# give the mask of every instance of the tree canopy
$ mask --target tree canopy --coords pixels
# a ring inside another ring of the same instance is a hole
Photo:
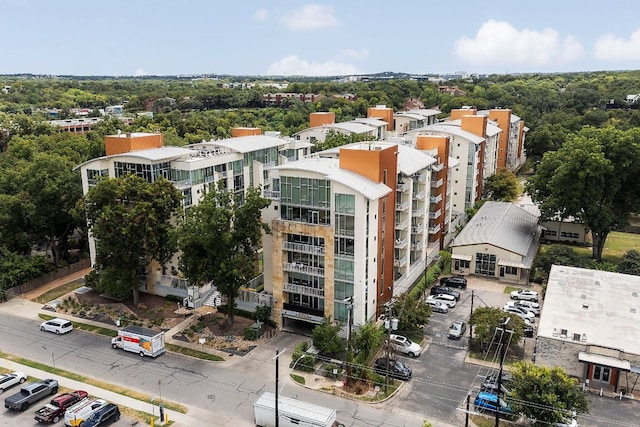
[[[181,195],[167,179],[161,179],[150,184],[145,180],[134,175],[127,175],[120,178],[106,179],[99,181],[97,185],[91,188],[83,200],[88,224],[96,241],[96,256],[94,269],[86,282],[104,292],[120,298],[132,293],[134,305],[138,303],[139,276],[150,262],[155,261],[163,265],[170,260],[176,250],[175,226],[171,223],[180,205]]]
[[[511,317],[507,328],[513,331],[510,338],[509,348],[515,347],[523,336],[524,321],[515,314],[503,312],[499,307],[479,307],[473,311],[469,322],[473,330],[474,337],[476,341],[487,345],[499,338],[495,336],[496,328],[502,324],[505,317]]]
[[[640,174],[640,129],[621,130],[610,127],[600,129],[585,127],[555,152],[546,152],[535,173],[529,180],[526,187],[533,201],[539,204],[543,219],[552,219],[574,217],[576,221],[582,222],[590,229],[593,240],[593,258],[600,261],[607,236],[614,228],[628,224],[629,214],[640,208],[640,182],[637,178]]]
[[[229,323],[233,324],[233,302],[239,294],[239,289],[256,276],[257,270],[258,251],[263,231],[269,233],[269,226],[261,222],[261,210],[270,205],[270,200],[261,197],[259,189],[250,188],[243,200],[224,188],[221,183],[217,188],[213,186],[197,205],[188,209],[179,230],[180,268],[184,275],[192,284],[199,285],[211,282],[227,299],[229,305],[228,316]]]
[[[633,249],[628,251],[624,254],[622,262],[618,266],[617,271],[620,273],[634,275],[640,275],[640,251]]]
[[[484,190],[487,196],[491,200],[500,201],[504,201],[506,202],[515,200],[520,193],[520,182],[514,173],[507,169],[505,168],[499,170],[493,175],[489,176],[485,181],[484,186]]]

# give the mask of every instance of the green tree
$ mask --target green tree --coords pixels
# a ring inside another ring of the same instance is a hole
[[[566,422],[571,416],[573,412],[580,413],[587,412],[589,408],[589,402],[587,396],[578,386],[578,380],[569,376],[563,369],[558,367],[552,368],[535,365],[529,362],[517,362],[511,371],[513,378],[510,384],[510,392],[507,399],[515,413],[521,413],[535,421],[535,426],[547,426],[555,423]]]
[[[356,142],[367,141],[371,140],[373,138],[369,135],[361,134],[350,133],[352,134],[346,134],[332,130],[330,130],[327,134],[324,142],[316,142],[311,151],[316,152],[326,150],[332,148],[338,147],[352,143]]]
[[[384,331],[373,322],[371,321],[360,326],[352,335],[352,345],[358,352],[357,360],[363,363],[370,359],[375,351],[377,351],[383,341],[384,341],[385,337]]]
[[[325,323],[315,326],[312,333],[313,337],[312,340],[314,347],[318,348],[322,354],[335,355],[344,351],[346,345],[343,339],[339,336],[340,326],[332,323],[331,318],[325,318]]]
[[[506,338],[510,334],[509,348],[515,348],[523,335],[524,321],[515,314],[503,312],[499,307],[479,307],[473,311],[470,320],[470,325],[473,329],[474,339],[481,344],[487,345],[500,339],[500,334],[496,335],[496,328],[502,324],[505,317],[511,318],[508,324],[508,329],[514,333],[505,335]]]
[[[621,262],[617,267],[617,271],[620,273],[634,275],[640,275],[640,253],[637,249],[632,249],[625,253]]]
[[[393,304],[392,313],[393,317],[398,318],[398,329],[409,334],[420,332],[428,324],[431,313],[431,307],[425,303],[421,298],[415,299],[409,296],[407,292],[394,300]]]
[[[552,264],[577,267],[581,267],[581,259],[577,252],[572,247],[556,244],[549,247],[549,248],[538,256],[536,260],[536,266],[546,273],[549,274]]]
[[[120,178],[102,180],[86,194],[83,204],[86,210],[87,222],[96,241],[96,258],[93,273],[89,280],[99,289],[108,290],[111,295],[123,297],[132,292],[134,305],[139,301],[138,282],[139,272],[154,260],[163,265],[170,260],[176,250],[175,229],[171,221],[180,205],[181,195],[169,181],[162,179],[151,184],[136,175],[128,175]]]
[[[257,275],[257,251],[261,242],[262,232],[269,232],[269,226],[261,221],[261,210],[269,206],[270,200],[261,197],[259,189],[252,188],[248,190],[244,201],[225,189],[221,182],[217,188],[212,188],[197,205],[189,209],[180,228],[179,246],[182,252],[180,259],[180,269],[191,283],[199,285],[212,282],[228,300],[228,323],[233,324],[233,310],[235,298],[239,295],[239,289]]]
[[[489,199],[497,201],[513,201],[520,193],[520,184],[518,179],[515,174],[506,168],[505,168],[500,170],[493,175],[489,176],[485,181],[484,190]]]
[[[602,261],[602,253],[608,234],[615,228],[627,224],[629,215],[640,207],[640,182],[637,178],[640,174],[640,129],[620,130],[610,127],[599,129],[585,127],[557,151],[545,154],[535,173],[529,180],[526,187],[533,200],[540,206],[542,219],[565,218],[572,216],[587,226],[591,231],[593,242],[592,255],[595,260]]]

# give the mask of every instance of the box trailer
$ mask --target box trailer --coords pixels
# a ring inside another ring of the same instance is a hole
[[[165,352],[165,333],[162,331],[157,331],[147,328],[136,326],[128,326],[118,331],[118,336],[113,338],[111,342],[113,349],[120,348],[127,351],[138,353],[141,357],[146,356],[155,357]]]
[[[336,421],[336,410],[296,399],[280,396],[278,396],[278,403],[279,427],[345,427]],[[256,425],[262,427],[275,427],[275,394],[265,391],[253,405],[255,421]]]

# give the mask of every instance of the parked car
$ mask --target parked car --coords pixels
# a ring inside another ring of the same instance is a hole
[[[80,427],[90,427],[105,426],[110,424],[119,420],[120,416],[120,412],[118,406],[112,403],[108,403],[96,411],[85,420],[80,423]]]
[[[62,420],[67,409],[88,396],[87,392],[82,390],[78,390],[72,393],[65,393],[55,397],[47,404],[39,409],[35,413],[35,420],[41,423],[57,423],[61,418]]]
[[[402,380],[407,380],[411,378],[413,370],[399,361],[394,359],[389,359],[389,375],[390,377]],[[380,375],[386,375],[387,371],[387,357],[377,359],[374,363],[374,371]]]
[[[397,351],[412,357],[418,357],[421,352],[421,346],[418,344],[401,335],[391,334],[390,337],[390,345]]]
[[[432,300],[439,301],[447,305],[450,309],[455,307],[456,305],[456,301],[455,297],[447,294],[439,294],[435,296],[431,295],[426,299]]]
[[[517,300],[513,301],[508,301],[505,305],[510,307],[514,307],[520,309],[531,312],[536,316],[540,314],[539,304],[533,302],[521,300]],[[530,305],[538,306],[539,307],[534,307]]]
[[[491,393],[483,392],[479,392],[474,401],[474,405],[479,412],[491,412],[495,413],[497,409],[500,416],[504,418],[510,417],[512,415],[512,411],[509,405],[501,398],[498,404],[498,399],[497,395]]]
[[[434,299],[426,298],[425,303],[430,306],[431,306],[432,312],[447,314],[448,312],[448,305],[447,305],[440,301]]]
[[[454,323],[450,326],[448,334],[448,338],[455,339],[460,339],[463,337],[466,330],[466,323],[463,321],[459,320],[454,322],[452,322]]]
[[[22,372],[15,372],[11,373],[5,374],[0,374],[0,395],[6,390],[11,387],[17,384],[21,384],[25,382],[27,378],[26,374]]]
[[[466,289],[467,285],[467,279],[463,276],[450,276],[448,277],[444,277],[440,279],[440,284],[446,286],[458,288],[462,289]]]
[[[499,373],[494,373],[486,376],[484,382],[483,380],[483,385],[491,383],[497,383]],[[506,384],[510,383],[512,380],[512,374],[509,372],[505,371],[502,375],[502,381],[505,385]]]
[[[67,320],[59,318],[55,318],[44,322],[40,325],[40,330],[43,331],[53,332],[58,335],[67,333],[73,330],[73,326],[71,322]]]
[[[30,383],[22,386],[19,392],[5,398],[5,408],[11,410],[24,411],[32,404],[42,399],[47,396],[52,395],[57,393],[59,388],[58,381],[54,379],[46,379],[39,382]]]
[[[530,323],[534,323],[535,321],[535,315],[533,312],[525,310],[521,308],[520,308],[507,305],[503,306],[503,312],[512,313],[517,315],[524,320],[529,322]]]
[[[524,290],[520,290],[512,291],[510,294],[511,299],[531,301],[538,303],[538,293],[535,291],[523,289]]]
[[[432,287],[430,291],[430,295],[446,294],[454,296],[456,298],[456,302],[460,300],[460,292],[457,291],[446,286],[437,285]]]
[[[534,327],[530,325],[525,323],[524,327],[523,328],[523,334],[525,338],[534,338],[535,333],[535,329]]]

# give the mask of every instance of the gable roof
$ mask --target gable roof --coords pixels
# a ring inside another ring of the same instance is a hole
[[[478,211],[453,241],[450,247],[455,247],[484,244],[488,244],[526,257],[529,253],[532,245],[537,245],[538,237],[538,217],[510,202],[487,201]]]

